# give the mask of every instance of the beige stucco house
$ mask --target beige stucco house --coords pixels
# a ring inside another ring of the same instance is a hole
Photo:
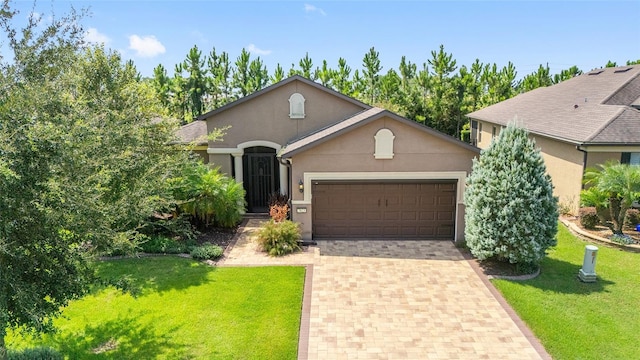
[[[217,128],[229,127],[222,142],[207,142],[208,161],[244,184],[249,212],[266,212],[269,194],[278,191],[289,196],[292,206],[292,220],[300,223],[304,239],[355,239],[359,238],[402,239],[441,239],[461,241],[464,236],[464,212],[463,195],[465,178],[471,170],[472,159],[479,154],[479,149],[381,108],[372,107],[300,76],[294,76],[201,116],[181,134],[186,138],[197,138],[205,123],[208,133]]]
[[[578,208],[584,170],[610,160],[617,160],[625,163],[640,164],[640,65],[597,69],[549,87],[539,88],[469,114],[472,132],[472,143],[483,149],[487,147],[504,126],[515,119],[521,125],[527,128],[541,150],[547,169],[553,181],[555,195],[559,197],[560,204],[568,206],[575,212]]]

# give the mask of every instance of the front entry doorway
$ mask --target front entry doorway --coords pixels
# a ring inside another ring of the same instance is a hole
[[[269,211],[268,206],[268,200],[270,195],[279,189],[279,168],[275,149],[261,146],[245,148],[243,158],[244,188],[246,192],[247,210],[251,213],[265,213]]]

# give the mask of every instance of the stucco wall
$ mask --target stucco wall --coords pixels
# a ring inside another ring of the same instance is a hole
[[[547,173],[551,176],[554,187],[554,195],[558,197],[560,205],[569,207],[572,212],[577,213],[579,206],[579,195],[582,188],[582,184],[584,153],[576,149],[576,145],[567,143],[541,136],[530,135],[530,137],[536,141],[536,147],[540,149],[547,169]],[[494,126],[497,128],[496,137],[501,130],[500,125],[496,125],[488,122],[482,122],[482,139],[478,143],[478,147],[484,149],[490,146],[492,138],[492,130]],[[599,155],[594,155],[593,160],[599,161],[604,158]]]
[[[209,133],[215,128],[230,126],[221,142],[210,142],[208,147],[227,148],[235,148],[238,144],[249,141],[260,140],[274,142],[282,146],[292,139],[297,138],[336,122],[363,110],[361,106],[340,98],[332,94],[299,81],[292,82],[235,106],[206,120]],[[289,97],[296,92],[302,94],[305,99],[305,119],[289,119]]]
[[[365,176],[372,173],[381,174],[392,174],[388,181],[393,181],[393,175],[402,178],[402,174],[413,173],[429,174],[433,179],[437,179],[439,173],[463,172],[458,189],[464,189],[464,175],[471,171],[473,157],[478,155],[476,152],[451,142],[436,137],[413,127],[389,118],[381,118],[345,134],[325,142],[296,155],[292,159],[292,181],[296,184],[303,179],[306,173],[359,173]],[[301,223],[304,239],[310,239],[312,234],[312,202],[304,202],[304,193],[293,191],[293,219]],[[395,137],[393,159],[380,160],[374,158],[375,143],[374,136],[382,127],[392,131]],[[458,196],[456,241],[462,241],[464,233],[464,222],[460,220],[464,217],[464,206],[462,206],[462,190],[458,190]],[[298,208],[304,208],[307,212],[299,213]],[[451,179],[446,175],[442,175],[439,179]],[[311,187],[307,186],[304,191],[311,192]]]
[[[213,167],[219,167],[219,171],[230,176],[232,175],[232,171],[231,156],[228,154],[209,154],[209,165]]]
[[[621,159],[621,152],[589,152],[587,156],[587,168],[594,167],[597,165],[606,163],[606,162],[611,160],[620,161]]]
[[[491,123],[478,121],[478,129],[477,146],[482,149],[489,147],[493,139],[493,138],[498,136],[502,128],[500,125],[493,124]],[[494,135],[494,126],[495,127],[495,137]]]
[[[575,145],[553,140],[539,136],[532,136],[536,142],[536,146],[540,149],[549,175],[551,176],[554,187],[554,195],[558,197],[560,206],[567,206],[576,214],[579,206],[579,197],[582,184],[584,153],[576,149]]]
[[[293,175],[296,182],[304,171],[374,171],[378,172],[411,171],[450,171],[459,170],[470,171],[473,157],[478,155],[472,151],[447,141],[429,135],[417,129],[389,118],[383,118],[370,123],[339,137],[332,139],[294,157],[293,161],[294,165]],[[394,145],[394,158],[389,160],[379,160],[374,158],[374,134],[383,127],[391,130],[395,136]]]

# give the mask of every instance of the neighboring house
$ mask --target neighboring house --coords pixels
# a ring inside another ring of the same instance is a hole
[[[300,223],[304,240],[325,238],[330,239],[384,238],[391,239],[444,239],[461,241],[464,237],[464,213],[463,196],[465,179],[472,166],[472,159],[479,154],[480,149],[385,110],[367,105],[300,76],[294,76],[199,117],[197,121],[182,128],[184,139],[195,139],[201,136],[195,129],[202,129],[205,122],[208,130],[230,126],[221,142],[208,142],[209,162],[245,185],[249,212],[268,212],[267,201],[270,194],[277,191],[289,195],[292,205],[292,220]]]
[[[610,160],[617,160],[623,163],[640,164],[640,65],[597,69],[549,87],[539,88],[466,115],[471,119],[471,142],[484,150],[504,126],[515,119],[521,125],[528,129],[540,149],[561,205],[567,205],[575,212],[578,208],[584,170]]]

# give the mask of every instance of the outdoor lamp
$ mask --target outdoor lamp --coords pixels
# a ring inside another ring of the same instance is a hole
[[[299,186],[299,192],[302,193],[304,192],[304,185],[302,179],[300,179],[298,184]]]

